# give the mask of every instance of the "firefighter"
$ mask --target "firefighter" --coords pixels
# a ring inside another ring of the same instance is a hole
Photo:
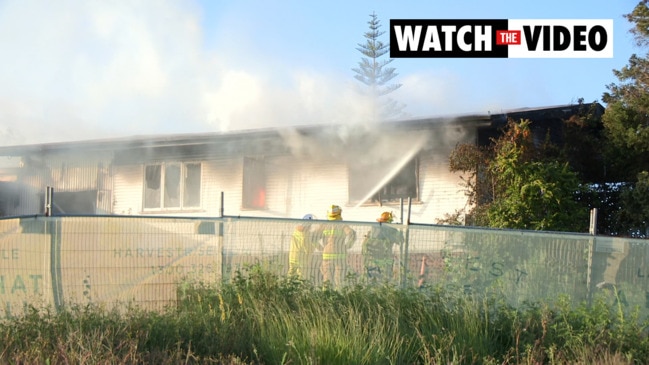
[[[383,281],[392,279],[394,271],[393,267],[394,263],[393,245],[403,245],[404,239],[402,232],[393,227],[386,225],[393,222],[393,213],[385,211],[377,219],[378,225],[372,226],[370,231],[365,236],[361,247],[362,251],[365,270],[369,278]]]
[[[346,276],[347,264],[347,251],[354,245],[356,238],[356,233],[352,228],[347,225],[332,221],[342,221],[342,210],[340,206],[336,205],[332,205],[328,211],[327,216],[328,220],[333,223],[327,224],[320,229],[319,234],[322,240],[322,248],[323,252],[321,269],[325,285],[332,285],[336,288],[340,288]]]
[[[299,277],[301,279],[307,279],[306,272],[311,270],[313,252],[318,248],[318,244],[314,239],[314,232],[316,228],[312,224],[312,220],[316,219],[314,215],[308,214],[303,217],[305,222],[297,225],[292,235],[291,240],[289,254],[289,265],[288,274]]]

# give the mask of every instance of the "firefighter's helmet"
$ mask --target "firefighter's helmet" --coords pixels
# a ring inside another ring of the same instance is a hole
[[[393,220],[393,216],[391,212],[387,212],[387,210],[385,213],[384,211],[378,219],[377,217],[377,221],[381,223],[392,223]]]
[[[341,217],[342,210],[340,206],[336,205],[332,205],[329,210],[328,213],[328,219],[331,220],[342,220],[342,215]]]

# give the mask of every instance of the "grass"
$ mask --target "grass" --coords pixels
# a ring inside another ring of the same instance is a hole
[[[280,277],[256,267],[238,272],[232,281],[216,287],[195,283],[181,286],[177,305],[162,312],[145,312],[134,307],[119,311],[109,311],[95,306],[71,307],[59,312],[31,308],[24,315],[0,322],[0,364],[323,364],[643,364],[649,362],[649,342],[646,325],[634,313],[627,314],[598,296],[591,304],[573,308],[567,298],[559,298],[551,303],[529,303],[519,308],[513,308],[495,298],[451,295],[437,288],[416,289],[366,285],[355,282],[340,290],[318,287],[294,278]]]

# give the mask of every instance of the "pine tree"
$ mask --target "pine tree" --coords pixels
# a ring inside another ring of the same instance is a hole
[[[395,68],[388,66],[394,59],[382,59],[389,51],[389,44],[385,44],[379,38],[386,32],[380,31],[381,25],[377,15],[373,12],[368,20],[369,30],[363,34],[367,42],[358,44],[357,50],[364,56],[358,64],[360,67],[351,69],[357,74],[354,77],[364,85],[363,94],[369,98],[371,104],[372,114],[372,119],[377,120],[382,120],[405,115],[402,111],[406,106],[386,96],[401,87],[401,84],[387,84],[398,75]]]

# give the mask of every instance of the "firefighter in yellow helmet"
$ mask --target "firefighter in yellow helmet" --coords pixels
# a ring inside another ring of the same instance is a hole
[[[312,214],[307,214],[303,218],[305,222],[297,225],[291,237],[291,241],[289,251],[289,265],[288,274],[299,277],[301,279],[313,278],[311,276],[307,277],[306,273],[312,270],[312,260],[314,251],[319,247],[315,239],[314,233],[317,228],[312,221],[317,218]]]
[[[384,281],[390,281],[393,277],[394,269],[393,267],[394,263],[393,246],[403,244],[404,240],[402,232],[388,225],[393,221],[392,213],[385,211],[377,219],[378,225],[373,225],[370,230],[365,236],[361,246],[365,271],[369,278]]]
[[[347,225],[335,221],[342,221],[342,210],[340,206],[336,205],[332,205],[327,213],[328,220],[332,222],[323,226],[319,231],[319,235],[322,240],[323,253],[322,260],[322,266],[321,268],[324,282],[337,288],[341,287],[346,276],[347,264],[347,251],[352,247],[356,240],[356,232]]]

